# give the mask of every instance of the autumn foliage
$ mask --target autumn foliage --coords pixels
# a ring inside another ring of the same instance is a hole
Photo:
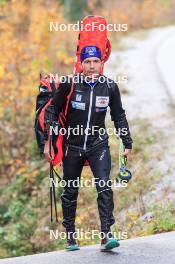
[[[38,89],[39,75],[40,71],[58,73],[59,75],[72,73],[75,58],[76,46],[77,32],[50,32],[49,27],[49,21],[57,21],[61,23],[69,23],[68,19],[65,15],[65,10],[64,1],[46,1],[42,0],[36,1],[29,1],[25,0],[17,1],[13,0],[11,1],[0,1],[0,118],[0,172],[1,176],[0,181],[1,186],[0,191],[1,196],[0,205],[0,221],[2,228],[0,231],[0,256],[14,256],[42,252],[53,249],[58,248],[58,244],[50,242],[45,231],[49,225],[49,214],[48,183],[43,180],[47,178],[47,167],[44,162],[39,159],[35,139],[34,130],[35,102]],[[128,24],[129,32],[140,28],[145,29],[153,27],[166,25],[174,22],[174,17],[175,1],[171,0],[138,0],[134,1],[130,0],[120,1],[121,0],[98,1],[92,0],[88,2],[86,11],[81,16],[89,13],[103,15],[111,23],[124,23]],[[93,216],[97,211],[92,202],[91,195],[85,192],[80,200],[80,206],[89,206],[89,212],[83,209],[81,217],[77,218],[78,224],[81,226],[83,222],[89,223],[89,227],[98,225]],[[111,33],[111,38],[118,39],[122,33]],[[61,213],[59,220],[61,222]],[[82,198],[86,196],[86,200]]]

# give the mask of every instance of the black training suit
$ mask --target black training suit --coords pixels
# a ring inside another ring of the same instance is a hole
[[[104,76],[93,85],[86,83],[82,74],[74,82],[74,89],[69,101],[68,110],[65,127],[67,132],[70,127],[69,133],[65,134],[63,142],[64,157],[63,158],[63,179],[66,181],[80,179],[81,173],[85,160],[88,160],[89,164],[94,176],[97,180],[96,183],[96,187],[98,194],[97,200],[101,224],[101,231],[108,232],[111,226],[115,221],[113,215],[113,210],[114,206],[113,201],[113,193],[110,187],[106,186],[103,187],[99,186],[98,181],[103,180],[108,182],[111,168],[111,158],[108,143],[108,137],[107,133],[100,134],[101,128],[105,129],[105,118],[108,105],[110,109],[111,118],[114,122],[116,130],[126,128],[127,133],[121,136],[125,148],[132,149],[132,140],[131,138],[128,124],[122,104],[118,87],[116,83]],[[62,195],[63,223],[67,230],[68,231],[75,231],[75,220],[78,192],[78,188],[70,185],[65,187]],[[71,82],[61,82],[55,94],[50,108],[55,115],[54,119],[58,121],[58,115],[62,110],[65,107],[67,95],[69,94],[71,87]],[[73,128],[75,128],[79,126],[84,133],[77,135],[73,134]],[[103,83],[99,82],[103,79]],[[92,130],[95,126],[95,131]],[[89,131],[86,133],[83,131]]]

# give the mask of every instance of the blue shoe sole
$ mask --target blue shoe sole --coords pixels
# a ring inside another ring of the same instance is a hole
[[[119,247],[120,245],[118,241],[119,240],[114,239],[110,239],[105,245],[101,246],[101,251],[105,251],[110,250],[116,247]]]
[[[66,249],[68,251],[73,251],[80,250],[80,249],[77,245],[73,245],[71,246],[67,246]]]

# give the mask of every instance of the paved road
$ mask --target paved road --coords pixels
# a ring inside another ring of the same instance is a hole
[[[0,264],[59,264],[76,264],[83,264],[81,263],[96,264],[98,263],[105,264],[107,263],[114,264],[118,263],[123,264],[175,264],[175,232],[171,232],[167,233],[164,233],[151,236],[137,238],[133,239],[123,240],[120,247],[110,252],[99,252],[99,245],[95,246],[83,247],[79,251],[73,252],[58,251],[54,252],[40,254],[29,256],[13,258],[6,259],[0,260]]]
[[[175,53],[174,49],[175,45],[175,27],[173,26],[172,26],[168,36],[167,37],[162,43],[159,48],[157,52],[157,62],[159,66],[160,74],[162,75],[162,79],[165,83],[167,87],[169,95],[170,95],[173,105],[175,106],[175,90],[174,79],[175,59]]]

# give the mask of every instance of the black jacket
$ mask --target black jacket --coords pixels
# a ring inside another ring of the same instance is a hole
[[[108,140],[108,135],[105,131],[105,118],[108,105],[110,108],[111,119],[113,119],[116,130],[125,131],[125,132],[120,134],[125,148],[132,149],[132,141],[127,120],[126,118],[125,111],[122,106],[122,104],[119,89],[116,83],[107,77],[103,76],[103,84],[98,81],[96,82],[94,88],[92,84],[86,83],[82,75],[74,79],[74,85],[73,92],[70,98],[65,126],[65,131],[67,131],[64,137],[64,144],[76,146],[85,150],[97,145],[102,142]],[[58,120],[58,116],[60,112],[64,109],[66,102],[67,96],[70,92],[72,81],[67,77],[66,81],[60,83],[58,90],[56,91],[51,104],[47,110],[48,111],[52,112],[53,115],[52,120]],[[85,128],[86,130],[89,133],[85,133]],[[79,128],[79,133],[77,136],[76,132],[78,133]]]

